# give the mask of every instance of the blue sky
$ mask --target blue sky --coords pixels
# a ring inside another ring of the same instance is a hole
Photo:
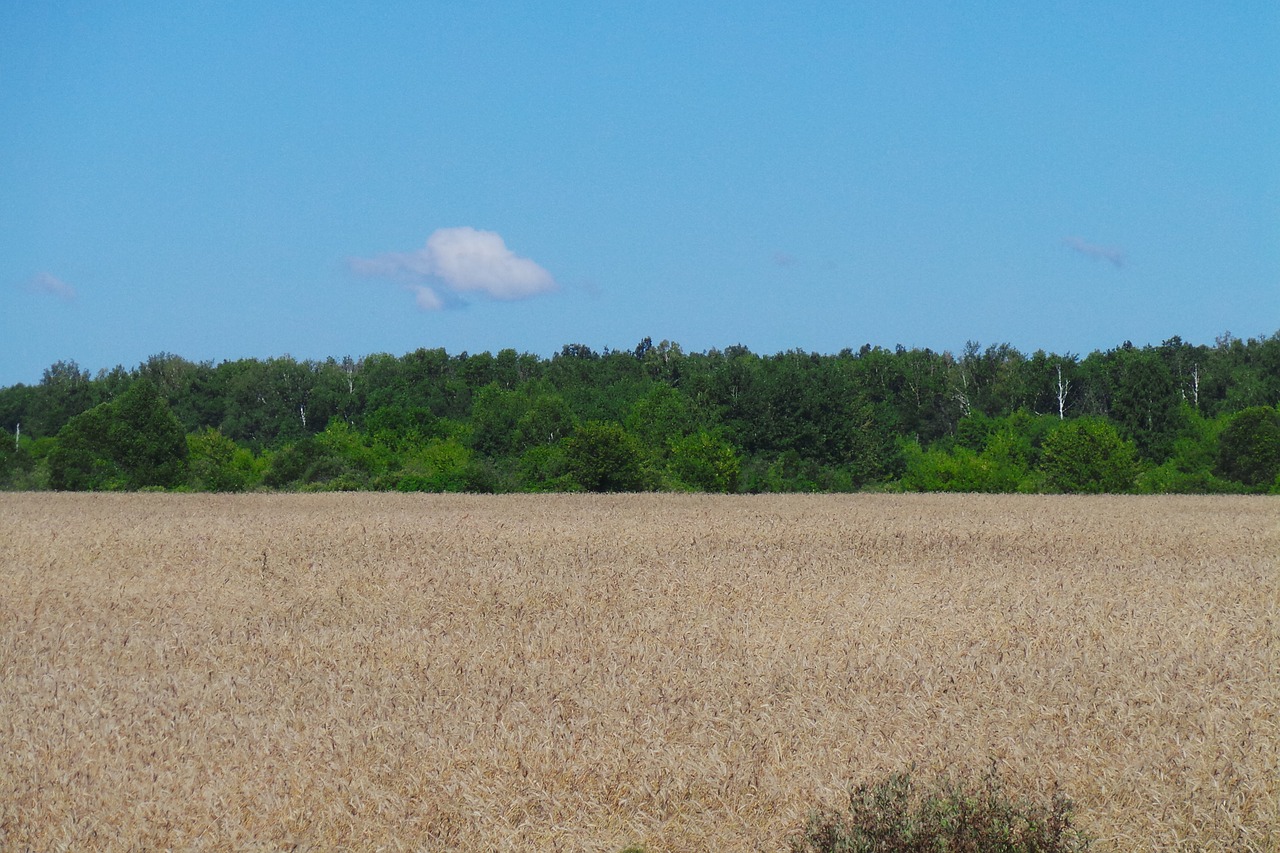
[[[830,353],[865,343],[959,350],[967,339],[1072,353],[1179,336],[1201,344],[1228,330],[1244,338],[1280,330],[1280,3],[1259,2],[738,2],[140,3],[7,2],[0,10],[0,385],[36,381],[52,362],[72,358],[93,372],[167,350],[197,361],[285,355],[310,359],[441,346],[453,353],[513,348],[549,356],[567,342],[629,349],[647,335],[699,351],[741,343],[762,354],[794,348]]]

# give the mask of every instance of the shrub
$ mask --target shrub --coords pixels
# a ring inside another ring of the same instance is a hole
[[[580,487],[567,472],[567,463],[562,441],[554,444],[549,444],[531,447],[523,453],[517,462],[515,475],[519,488],[524,491],[537,492],[574,491]]]
[[[860,784],[851,790],[847,812],[825,812],[812,816],[802,835],[791,844],[792,853],[925,853],[929,851],[1007,851],[1011,853],[1055,853],[1088,849],[1091,839],[1071,827],[1072,802],[1056,794],[1048,804],[1008,796],[993,769],[977,784],[966,785],[944,777],[925,789],[918,786],[909,773],[895,774],[875,784]]]
[[[692,489],[707,492],[733,492],[737,489],[741,468],[741,462],[733,447],[727,442],[705,431],[701,431],[687,436],[671,444],[670,468],[678,483]]]
[[[1275,482],[1280,473],[1280,412],[1269,407],[1259,406],[1245,409],[1232,416],[1220,435],[1215,471],[1219,476],[1239,482],[1258,491],[1264,491]]]
[[[1045,438],[1042,450],[1042,468],[1048,485],[1057,491],[1069,493],[1124,493],[1132,490],[1139,471],[1134,445],[1122,439],[1113,424],[1101,418],[1084,417],[1061,425]]]
[[[396,490],[406,492],[416,491],[441,492],[485,491],[480,482],[484,478],[479,475],[470,450],[456,438],[434,440],[406,455],[405,464],[393,483]]]
[[[581,425],[565,442],[565,460],[568,474],[582,490],[596,492],[641,491],[648,485],[642,463],[643,455],[640,443],[620,425],[612,422],[590,421]]]
[[[932,492],[981,492],[992,493],[1026,491],[1031,490],[1031,477],[1021,459],[1016,437],[1005,431],[992,434],[986,448],[980,453],[958,444],[949,451],[938,449],[922,450],[914,441],[906,446],[906,471],[901,482],[908,490]]]
[[[245,491],[250,478],[252,457],[215,428],[207,427],[202,431],[187,435],[189,484],[198,491],[229,492]]]

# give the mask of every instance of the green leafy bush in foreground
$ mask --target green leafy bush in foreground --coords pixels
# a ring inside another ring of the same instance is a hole
[[[802,836],[792,841],[792,853],[932,853],[939,851],[974,853],[1005,850],[1009,853],[1057,853],[1089,849],[1090,839],[1071,827],[1072,802],[1058,794],[1047,804],[1008,796],[992,770],[977,784],[964,784],[945,777],[922,789],[908,773],[895,774],[877,783],[859,785],[852,789],[847,810],[820,813],[812,816]]]

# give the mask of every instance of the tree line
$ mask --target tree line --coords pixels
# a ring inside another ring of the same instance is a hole
[[[1157,346],[1124,345],[1082,357],[968,343],[960,353],[866,346],[829,355],[796,350],[761,356],[741,346],[686,353],[677,343],[644,339],[634,349],[598,351],[573,343],[549,358],[514,351],[449,354],[441,348],[311,362],[285,357],[197,363],[163,352],[137,366],[89,372],[70,360],[51,365],[38,384],[0,388],[0,488],[75,490],[185,489],[190,490],[614,491],[667,490],[758,492],[889,490],[1013,492],[1280,492],[1280,337],[1280,333],[1244,340],[1225,334],[1211,345],[1193,345],[1175,337]]]

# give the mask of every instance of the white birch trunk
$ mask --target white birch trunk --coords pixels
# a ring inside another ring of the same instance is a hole
[[[1062,374],[1061,365],[1056,365],[1057,385],[1057,400],[1060,420],[1065,420],[1065,401],[1069,392],[1070,386],[1070,380],[1064,381]]]

